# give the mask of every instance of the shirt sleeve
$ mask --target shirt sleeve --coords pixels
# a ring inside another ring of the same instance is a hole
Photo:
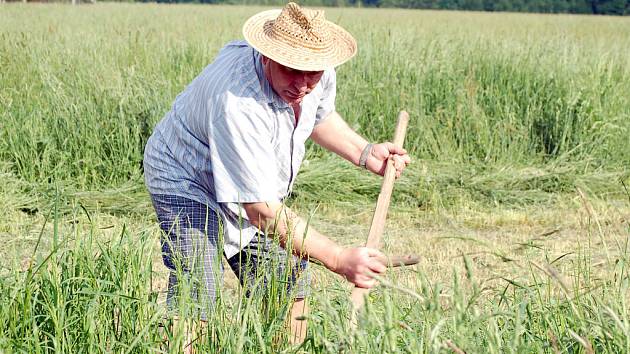
[[[320,123],[331,113],[335,110],[336,86],[336,73],[334,69],[331,69],[324,74],[323,87],[323,93],[318,106],[316,113],[315,125]]]
[[[277,201],[277,167],[271,136],[273,129],[272,122],[262,107],[254,101],[250,102],[228,93],[222,101],[221,107],[210,114],[210,133],[209,140],[211,164],[217,202],[222,203],[240,203],[270,201]]]

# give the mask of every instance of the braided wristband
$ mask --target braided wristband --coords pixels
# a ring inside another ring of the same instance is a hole
[[[368,143],[362,152],[359,161],[359,166],[364,168],[367,169],[367,167],[366,165],[368,157],[372,149],[373,144],[369,143]]]

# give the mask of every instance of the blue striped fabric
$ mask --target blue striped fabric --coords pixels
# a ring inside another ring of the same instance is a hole
[[[239,202],[282,201],[290,192],[305,153],[304,143],[316,125],[335,109],[336,79],[334,70],[326,71],[316,88],[302,100],[300,119],[296,127],[293,110],[274,92],[264,75],[259,53],[242,40],[227,43],[215,60],[178,95],[171,109],[156,127],[145,148],[144,161],[145,180],[150,193],[181,196],[206,204],[219,212],[223,219],[225,256],[231,257],[248,244],[257,231],[246,219],[246,215]]]
[[[167,305],[172,310],[179,310],[180,295],[188,297],[199,310],[200,319],[207,320],[209,311],[213,306],[223,279],[223,266],[221,262],[219,230],[219,219],[215,212],[205,205],[187,198],[177,196],[152,194],[152,201],[163,233],[161,239],[163,260],[166,267],[170,270],[167,297]],[[239,279],[248,296],[255,294],[264,295],[274,283],[283,287],[287,294],[301,300],[307,296],[311,275],[307,272],[308,262],[295,256],[288,257],[286,251],[280,247],[279,243],[266,236],[258,234],[238,253],[226,261]],[[179,288],[182,283],[187,283],[188,287]],[[187,294],[182,292],[188,290]]]

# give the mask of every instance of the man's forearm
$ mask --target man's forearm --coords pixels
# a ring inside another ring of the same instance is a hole
[[[311,138],[319,145],[328,150],[333,152],[354,164],[358,166],[360,156],[368,141],[361,136],[352,129],[348,125],[337,112],[332,112],[325,120],[314,128]]]
[[[253,217],[254,219],[252,223],[265,232],[277,234],[283,247],[287,248],[290,244],[292,253],[300,257],[308,257],[316,259],[329,269],[335,272],[338,267],[338,258],[343,249],[333,241],[315,230],[289,208],[279,203],[254,203],[245,207],[251,222]]]
[[[377,250],[364,247],[343,248],[330,239],[307,226],[306,222],[286,207],[279,203],[265,203],[261,202],[243,204],[250,222],[266,232],[278,234],[285,250],[290,244],[292,253],[301,257],[309,257],[319,261],[330,270],[342,276],[359,287],[368,288],[374,286],[375,280],[368,274],[372,273],[381,274],[387,268],[378,260],[386,257]]]
[[[304,256],[306,255],[317,260],[330,270],[336,271],[338,267],[339,256],[342,252],[343,248],[329,238],[318,232],[303,219],[296,215],[295,218],[287,221],[292,230],[290,235],[294,254]]]

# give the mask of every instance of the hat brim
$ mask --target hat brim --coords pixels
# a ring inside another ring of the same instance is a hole
[[[271,25],[278,16],[282,10],[276,9],[261,12],[249,18],[243,26],[243,34],[247,42],[254,48],[267,57],[283,65],[294,69],[306,71],[323,71],[340,65],[352,58],[357,53],[357,43],[350,33],[330,21],[326,21],[333,44],[326,49],[313,49],[301,46],[297,43],[289,43],[273,36],[271,30]]]

